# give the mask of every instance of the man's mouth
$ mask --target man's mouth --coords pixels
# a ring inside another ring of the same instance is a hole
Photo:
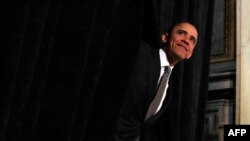
[[[180,47],[183,47],[187,52],[187,46],[186,45],[181,43],[177,43],[176,45]]]

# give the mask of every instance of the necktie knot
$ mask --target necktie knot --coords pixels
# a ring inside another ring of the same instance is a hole
[[[171,70],[170,66],[165,66],[164,73],[168,73],[169,74]]]

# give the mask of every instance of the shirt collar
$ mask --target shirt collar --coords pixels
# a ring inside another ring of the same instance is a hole
[[[160,59],[161,68],[162,67],[170,66],[171,69],[172,71],[173,68],[174,67],[169,65],[171,64],[169,62],[167,56],[164,50],[161,48],[159,51]]]

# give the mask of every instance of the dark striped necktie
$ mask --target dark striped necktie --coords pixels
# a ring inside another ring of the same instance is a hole
[[[166,66],[165,69],[163,76],[161,78],[160,83],[159,81],[157,92],[153,100],[150,105],[146,115],[145,120],[146,120],[155,114],[159,105],[160,105],[160,102],[164,94],[164,91],[166,87],[166,85],[170,75],[169,75],[171,70],[169,66]]]

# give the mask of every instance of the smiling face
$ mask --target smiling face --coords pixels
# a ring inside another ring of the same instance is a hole
[[[196,28],[192,25],[188,23],[180,23],[173,27],[172,31],[169,36],[167,34],[163,34],[161,37],[164,46],[163,47],[167,54],[170,64],[174,65],[180,61],[185,59],[189,59],[192,56],[193,50],[197,42],[198,34]]]

